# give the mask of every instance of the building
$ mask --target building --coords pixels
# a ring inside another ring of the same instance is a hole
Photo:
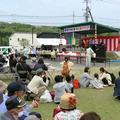
[[[83,22],[85,23],[81,23],[73,24],[59,27],[63,30],[63,31],[65,35],[66,40],[68,45],[80,44],[80,42],[85,44],[85,48],[86,47],[90,44],[88,43],[97,44],[98,44],[102,42],[103,43],[105,44],[107,52],[108,51],[119,51],[120,49],[120,34],[119,36],[120,29],[116,28],[115,28],[108,26],[93,22]],[[101,37],[101,33],[102,34],[104,33],[116,33],[116,36],[105,36],[107,35],[103,36],[103,35]]]
[[[36,40],[35,42],[37,35],[38,34],[26,33],[15,33],[11,35],[9,39],[9,46],[13,46],[14,48],[18,50],[23,49],[24,44],[25,46],[26,47],[33,45],[35,46],[36,44],[37,46]]]

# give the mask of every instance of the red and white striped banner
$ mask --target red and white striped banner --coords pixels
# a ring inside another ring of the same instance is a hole
[[[95,38],[95,41],[94,38],[95,37],[83,38],[82,39],[82,40],[86,40],[88,42],[91,40],[94,40],[94,43],[95,44],[100,44],[102,42],[105,44],[107,51],[120,51],[120,36],[98,36],[96,40]]]

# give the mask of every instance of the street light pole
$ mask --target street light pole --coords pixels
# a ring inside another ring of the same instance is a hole
[[[34,43],[33,38],[33,26],[32,29],[32,45]]]

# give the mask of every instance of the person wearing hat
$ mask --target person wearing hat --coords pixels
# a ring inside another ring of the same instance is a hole
[[[5,105],[6,100],[10,97],[14,95],[15,96],[19,97],[20,98],[24,95],[25,91],[25,89],[20,83],[16,82],[10,82],[12,83],[8,84],[7,89],[7,93],[8,91],[7,95],[4,95],[4,97],[3,101],[0,105],[0,112],[6,112],[7,110],[6,106]]]
[[[3,101],[0,105],[0,112],[6,112],[7,110],[6,105],[5,107],[5,103],[9,97],[10,99],[11,96],[15,96],[20,99],[24,99],[23,98],[25,94],[25,87],[21,84],[18,82],[10,82],[12,83],[8,84],[7,89],[8,94],[6,95],[4,95]],[[29,105],[26,104],[24,107],[22,115],[23,114],[25,114],[27,116],[33,107],[38,107],[38,104],[40,104],[36,101],[34,101]]]
[[[80,118],[83,114],[80,110],[76,109],[77,105],[77,101],[75,95],[71,93],[65,93],[62,97],[61,95],[60,106],[59,104],[61,111],[55,115],[54,120],[79,120]]]
[[[36,75],[35,75],[27,86],[27,87],[36,99],[40,99],[38,98],[43,94],[46,89],[47,85],[48,87],[49,82],[48,78],[45,83],[43,80],[44,74],[45,71],[41,68],[36,71]]]
[[[7,110],[7,111],[0,114],[0,120],[18,120],[18,117],[19,111],[20,113],[25,105],[25,103],[23,103],[20,99],[19,100],[17,96],[12,96],[8,98],[5,103]]]

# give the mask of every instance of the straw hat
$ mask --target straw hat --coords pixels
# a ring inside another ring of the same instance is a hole
[[[0,92],[2,92],[2,93],[6,90],[7,86],[7,84],[1,80],[0,81]]]
[[[60,108],[63,109],[68,110],[76,108],[76,98],[74,94],[69,93],[65,93],[62,97],[61,95]]]

